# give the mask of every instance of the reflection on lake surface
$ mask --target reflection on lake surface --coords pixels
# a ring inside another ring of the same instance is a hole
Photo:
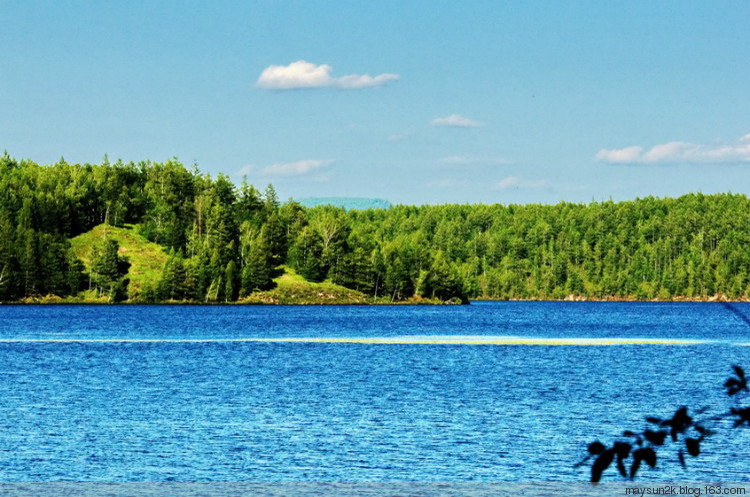
[[[730,404],[721,386],[735,364],[750,364],[749,333],[747,304],[557,303],[508,302],[436,307],[386,306],[362,307],[0,306],[0,415],[0,481],[491,481],[586,480],[586,468],[573,469],[590,440],[608,441],[625,429],[642,430],[644,415],[669,415],[682,404],[724,411]],[[703,444],[704,453],[682,470],[676,460],[659,461],[660,471],[644,471],[642,480],[745,481],[750,460],[747,435],[730,432],[732,439],[717,434]]]

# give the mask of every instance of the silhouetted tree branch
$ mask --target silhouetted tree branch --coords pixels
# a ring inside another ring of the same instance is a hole
[[[716,432],[708,428],[707,424],[725,419],[734,419],[734,427],[750,426],[750,407],[743,407],[739,405],[720,415],[702,418],[697,417],[707,413],[708,408],[696,409],[692,416],[687,406],[680,407],[670,419],[664,419],[651,416],[644,418],[648,425],[642,432],[625,431],[609,447],[597,440],[588,445],[588,453],[575,467],[579,467],[591,463],[591,481],[595,483],[601,480],[602,475],[614,462],[617,470],[623,478],[633,480],[644,462],[651,468],[655,468],[658,460],[657,452],[663,450],[669,445],[677,449],[677,457],[682,467],[686,466],[685,454],[695,458],[701,454],[701,443]],[[744,370],[736,364],[733,368],[736,376],[731,377],[724,383],[728,396],[733,397],[739,402],[741,395],[750,392]]]

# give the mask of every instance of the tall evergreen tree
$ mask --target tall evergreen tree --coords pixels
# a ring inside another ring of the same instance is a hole
[[[274,284],[272,279],[273,263],[267,231],[262,228],[260,233],[249,248],[246,262],[241,273],[241,295],[245,296],[257,290],[266,290],[272,288]]]
[[[128,284],[121,279],[121,267],[124,261],[118,256],[119,244],[115,239],[108,238],[93,247],[91,257],[91,277],[92,281],[96,286],[100,294],[106,295],[109,302],[118,301],[122,298]]]

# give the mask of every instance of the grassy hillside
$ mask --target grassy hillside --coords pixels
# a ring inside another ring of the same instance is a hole
[[[116,240],[119,245],[119,255],[127,259],[130,264],[126,277],[130,280],[128,291],[131,299],[136,299],[145,287],[155,288],[161,278],[161,274],[168,255],[163,247],[147,240],[138,234],[137,230],[134,226],[116,227],[102,224],[70,240],[76,255],[84,262],[87,272],[90,268],[90,258],[93,246],[106,237]],[[256,304],[357,304],[372,303],[373,299],[360,292],[329,282],[314,283],[306,280],[292,269],[286,266],[280,266],[281,275],[274,279],[277,286],[273,290],[255,293],[239,301],[239,303]],[[76,301],[97,302],[106,300],[96,298],[85,291]]]
[[[393,303],[387,296],[381,296],[376,299],[361,292],[327,281],[318,283],[307,281],[290,267],[282,265],[278,268],[284,272],[273,281],[278,285],[272,290],[254,293],[238,302],[248,304],[316,305],[333,304],[435,304],[446,304],[438,299],[425,299],[417,296]]]
[[[133,226],[117,227],[103,224],[70,240],[75,253],[85,264],[87,272],[90,268],[90,257],[93,246],[106,237],[116,240],[119,245],[119,255],[127,259],[130,264],[127,277],[130,281],[128,290],[131,298],[135,297],[146,287],[155,287],[161,277],[161,273],[167,258],[167,254],[162,246],[153,243],[140,236]]]
[[[359,304],[372,303],[373,299],[360,292],[326,281],[321,283],[309,282],[291,268],[284,266],[279,266],[283,273],[273,281],[278,285],[272,290],[254,293],[239,301],[239,303],[266,304]]]

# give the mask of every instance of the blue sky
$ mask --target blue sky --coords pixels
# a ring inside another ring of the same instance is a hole
[[[102,158],[161,161],[174,156],[211,174],[222,172],[239,182],[243,174],[259,188],[273,182],[281,198],[317,196],[363,196],[384,198],[396,203],[546,203],[679,195],[690,191],[750,193],[750,1],[599,1],[362,1],[126,2],[84,1],[46,2],[0,0],[0,146],[13,156],[41,162],[100,162]]]

